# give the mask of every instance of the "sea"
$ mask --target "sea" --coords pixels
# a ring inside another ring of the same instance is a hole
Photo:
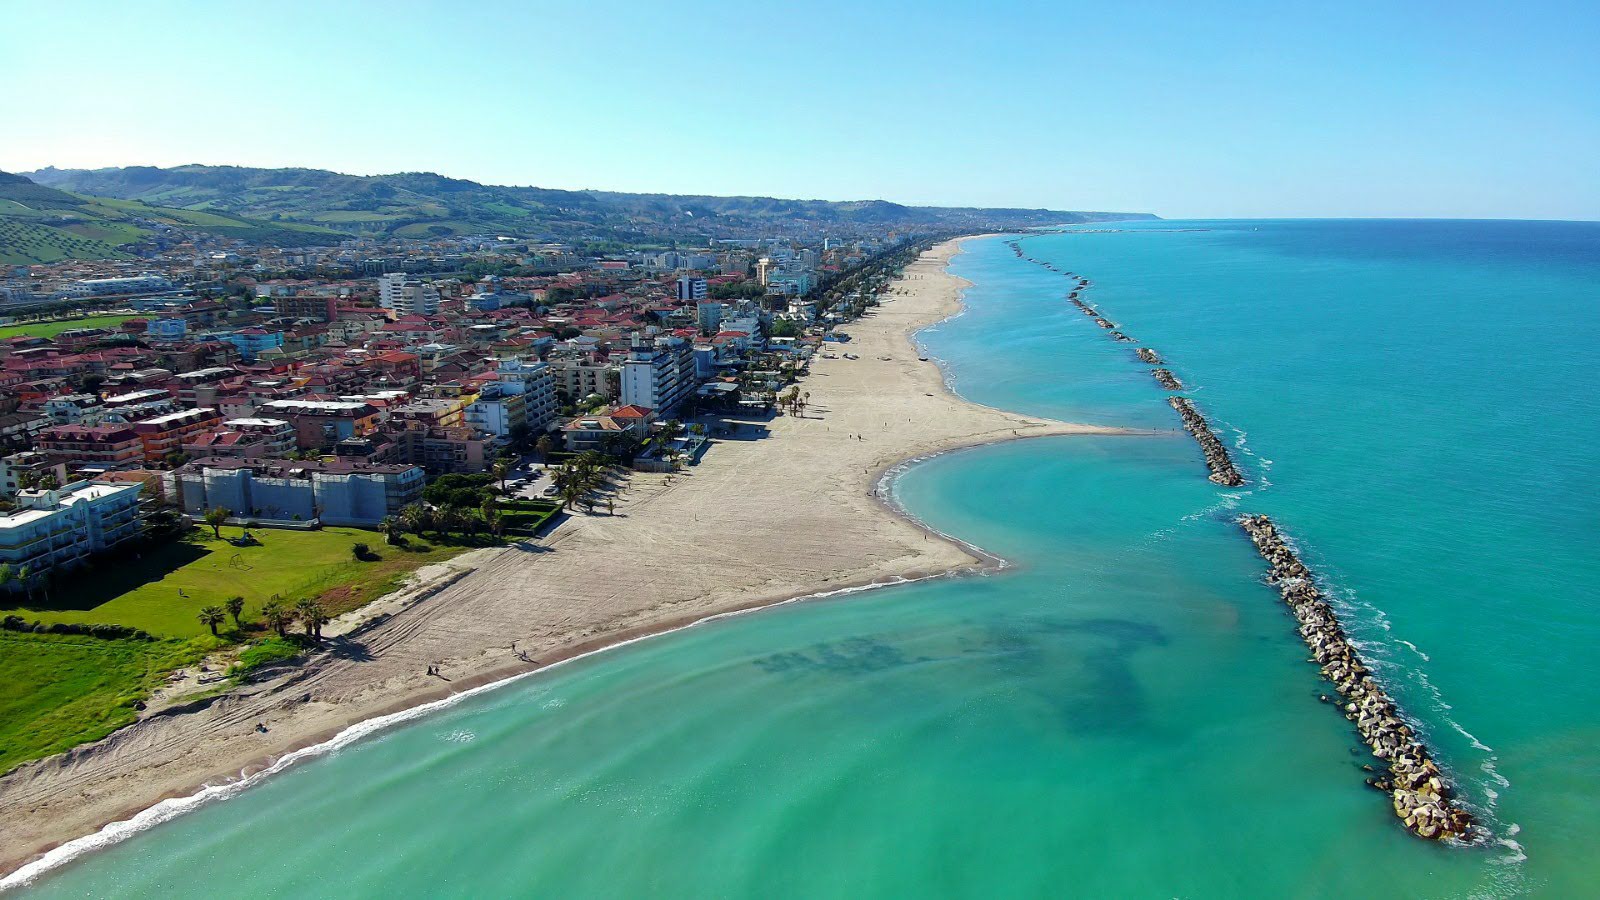
[[[1139,436],[1044,438],[951,453],[904,468],[887,488],[912,516],[1008,559],[1005,570],[811,600],[717,621],[569,663],[347,742],[47,873],[24,892],[40,897],[550,896],[555,897],[1600,897],[1600,346],[1600,224],[1508,221],[1232,221],[1106,223],[1020,237],[1025,253],[1093,281],[1083,297],[1142,345],[1158,350],[1229,444],[1248,484],[1218,488],[1145,365],[1065,300],[1069,279],[1017,257],[1000,237],[970,240],[951,270],[970,281],[965,312],[918,335],[957,392],[977,402],[1037,415],[1154,430]],[[1334,598],[1348,629],[1493,837],[1480,846],[1446,846],[1409,835],[1365,779],[1371,758],[1334,708],[1255,552],[1233,520],[1242,512],[1273,515]]]

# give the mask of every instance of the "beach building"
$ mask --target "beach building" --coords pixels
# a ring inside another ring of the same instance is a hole
[[[378,464],[341,460],[331,462],[205,458],[163,475],[167,495],[182,511],[198,517],[213,507],[227,508],[234,517],[284,521],[319,521],[324,525],[372,527],[410,503],[419,500],[426,480],[422,469],[412,465]]]
[[[139,535],[138,499],[143,483],[108,483],[81,480],[53,490],[19,491],[12,511],[0,516],[0,562],[11,566],[14,571],[26,566],[33,575],[81,566],[92,554],[113,548]]]
[[[550,365],[542,361],[525,361],[517,356],[498,361],[496,374],[497,384],[504,393],[521,397],[524,409],[523,422],[532,433],[542,432],[549,428],[556,414],[558,406],[555,376]]]
[[[698,386],[692,344],[678,337],[663,337],[649,343],[636,331],[626,359],[622,362],[620,399],[623,404],[669,412]]]

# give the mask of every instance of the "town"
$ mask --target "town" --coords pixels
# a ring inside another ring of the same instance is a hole
[[[696,465],[718,438],[806,406],[802,380],[818,352],[849,354],[845,325],[875,304],[893,276],[941,235],[888,232],[849,240],[779,238],[710,240],[705,247],[590,253],[579,247],[485,236],[422,241],[353,239],[334,247],[280,249],[198,235],[172,234],[136,259],[13,267],[3,289],[9,321],[0,332],[0,604],[11,640],[62,635],[158,641],[195,634],[154,671],[200,666],[201,685],[222,684],[316,648],[328,623],[400,585],[415,568],[476,548],[537,538],[569,515],[616,515],[627,472],[674,473]],[[117,713],[6,747],[7,765],[102,734],[136,716],[163,682],[147,678],[127,687]]]

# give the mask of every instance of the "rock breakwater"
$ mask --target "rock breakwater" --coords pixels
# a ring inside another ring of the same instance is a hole
[[[1300,633],[1322,673],[1338,692],[1340,709],[1375,756],[1387,763],[1389,772],[1367,782],[1390,795],[1395,814],[1411,832],[1426,839],[1476,842],[1487,834],[1453,799],[1454,789],[1412,727],[1364,663],[1311,574],[1270,518],[1259,515],[1241,517],[1238,521],[1269,566],[1268,578],[1298,621]]]
[[[1169,397],[1168,402],[1179,414],[1185,429],[1190,432],[1200,446],[1210,473],[1210,480],[1223,486],[1239,486],[1246,483],[1232,461],[1227,449],[1202,414],[1198,412],[1191,399],[1183,397]]]
[[[1156,381],[1165,389],[1171,391],[1180,391],[1184,390],[1184,386],[1169,369],[1163,368],[1156,368],[1152,370],[1152,374]]]

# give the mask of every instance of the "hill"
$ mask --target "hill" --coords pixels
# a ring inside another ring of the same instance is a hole
[[[24,176],[0,172],[0,264],[28,264],[70,259],[110,259],[126,257],[128,248],[170,232],[196,232],[270,244],[297,246],[333,243],[345,235],[320,226],[289,222],[269,222],[231,214],[156,206],[137,199],[94,196],[40,184]]]
[[[489,185],[425,172],[356,177],[319,169],[266,169],[226,166],[187,165],[169,168],[131,167],[88,170],[46,168],[28,174],[42,186],[191,210],[310,224],[350,233],[422,237],[453,234],[496,233],[543,239],[652,240],[707,234],[759,236],[778,229],[823,228],[847,231],[901,227],[1023,227],[1135,218],[1156,218],[1149,214],[905,206],[880,200],[845,202],[580,191]]]

